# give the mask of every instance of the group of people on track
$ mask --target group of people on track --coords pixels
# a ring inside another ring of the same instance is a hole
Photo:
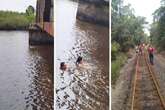
[[[141,44],[137,46],[136,47],[136,53],[142,55],[146,49],[148,52],[148,54],[151,66],[152,65],[154,65],[154,56],[155,48],[151,46],[153,45],[147,44],[147,45],[143,43],[144,44]]]

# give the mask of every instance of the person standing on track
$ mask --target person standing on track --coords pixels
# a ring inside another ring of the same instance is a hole
[[[153,66],[154,64],[154,52],[155,50],[150,44],[148,50],[150,62]]]
[[[141,43],[139,46],[139,53],[141,56],[143,52],[143,48]]]
[[[138,46],[135,47],[136,54],[140,53],[139,52]]]

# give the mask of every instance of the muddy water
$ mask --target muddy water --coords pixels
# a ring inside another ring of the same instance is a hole
[[[38,110],[42,108],[42,110],[52,110],[53,106],[53,80],[53,47],[51,46],[43,46],[35,47],[29,46],[28,41],[28,36],[29,38],[28,32],[22,31],[0,31],[0,85],[0,110]]]
[[[109,34],[108,32],[108,28],[97,25],[84,22],[76,20],[76,14],[78,3],[65,0],[57,0],[56,5],[56,15],[57,19],[56,20],[57,30],[56,35],[57,33],[56,42],[56,52],[57,56],[56,61],[57,66],[56,67],[56,110],[65,110],[67,109],[78,110],[82,109],[87,110],[108,110],[109,96],[109,78],[108,73],[109,75],[108,69],[109,65],[108,64],[109,60],[108,56],[109,56],[108,52],[109,48],[108,39]],[[75,64],[76,59],[78,56],[82,56],[85,63],[85,67],[76,67]],[[69,67],[67,71],[63,72],[59,69],[60,62],[66,62]]]

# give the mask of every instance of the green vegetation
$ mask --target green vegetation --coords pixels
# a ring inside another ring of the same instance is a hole
[[[123,4],[123,0],[112,0],[111,19],[111,28],[112,50],[111,52],[112,56],[112,82],[114,83],[118,76],[119,76],[119,72],[121,67],[126,60],[127,58],[126,53],[131,49],[129,48],[134,48],[134,46],[146,41],[147,37],[147,36],[144,31],[144,28],[147,23],[145,20],[145,18],[140,16],[135,16],[134,13],[134,9],[130,7],[132,6],[130,4],[126,5]]]
[[[111,50],[111,54],[112,52],[111,57],[112,61],[117,59],[116,58],[116,57],[120,48],[120,45],[116,42],[112,42],[111,48],[112,46]]]
[[[35,11],[34,7],[30,5],[31,6],[28,6],[27,10],[26,8],[26,13],[25,13],[27,18],[30,23],[33,23],[35,19]]]
[[[151,41],[160,51],[163,50],[165,50],[165,42],[164,44],[165,40],[165,0],[161,0],[161,5],[153,14],[154,16],[154,20],[152,24],[151,25],[150,33]]]
[[[9,11],[0,11],[0,29],[3,30],[16,30],[27,29],[29,25],[30,24],[34,22],[35,14],[34,16],[34,11],[29,13],[29,8],[28,6],[26,13],[21,13]]]
[[[111,64],[112,65],[111,68],[111,73],[112,83],[113,85],[116,81],[119,75],[120,70],[121,68],[124,64],[127,59],[127,56],[126,55],[122,53],[118,53],[118,54],[115,61],[114,59]]]

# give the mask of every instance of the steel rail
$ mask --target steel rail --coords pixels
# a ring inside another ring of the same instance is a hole
[[[131,104],[131,110],[135,109],[134,108],[134,104],[135,96],[136,85],[137,79],[137,75],[139,71],[138,72],[139,68],[139,56],[137,56],[136,66],[135,71],[135,75],[133,85],[133,92]]]
[[[164,98],[160,91],[160,88],[158,87],[160,87],[158,82],[154,74],[155,74],[153,70],[151,68],[150,64],[148,62],[147,58],[146,53],[144,53],[145,55],[144,54],[145,61],[147,65],[149,72],[150,73],[155,86],[157,92],[160,99],[160,101],[164,110],[165,110],[165,105]]]
[[[145,60],[145,64],[146,63],[150,76],[151,74],[151,79],[154,83],[154,85],[156,89],[158,96],[160,100],[160,102],[164,110],[165,110],[165,103],[164,98],[160,91],[160,87],[158,82],[155,76],[155,74],[153,70],[151,68],[150,64],[148,62],[147,57],[145,52],[143,56]],[[136,91],[137,77],[139,70],[139,56],[137,56],[137,58],[135,72],[134,80],[133,85],[132,97],[131,104],[131,110],[134,110],[134,106],[135,98]]]

